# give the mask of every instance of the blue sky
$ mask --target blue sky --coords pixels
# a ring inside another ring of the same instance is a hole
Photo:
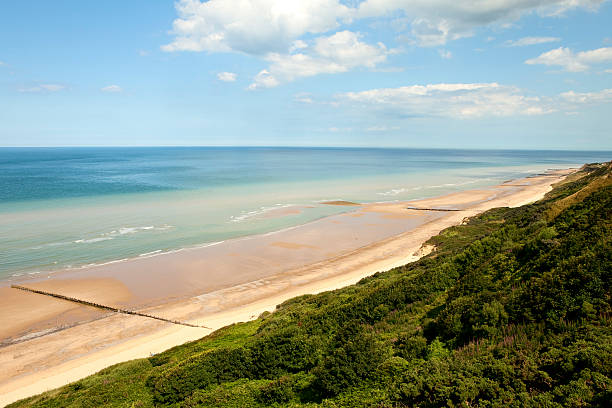
[[[89,2],[64,0],[5,2],[0,5],[0,146],[131,145],[273,145],[442,147],[612,150],[612,2],[595,0],[348,0],[251,0],[121,1]]]

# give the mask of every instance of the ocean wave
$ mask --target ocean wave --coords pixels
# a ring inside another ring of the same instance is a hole
[[[137,233],[137,232],[142,231],[152,230],[156,228],[153,226],[145,226],[143,227],[122,227],[117,230],[111,231],[110,235],[121,235]]]
[[[386,196],[395,196],[400,194],[403,193],[411,191],[416,191],[428,188],[434,188],[434,186],[414,186],[416,187],[406,188],[399,188],[388,190],[390,191],[376,193],[379,195]]]
[[[230,216],[229,222],[237,223],[238,222],[242,222],[254,218],[260,217],[265,214],[275,210],[295,206],[295,204],[276,204],[272,206],[263,206],[258,209],[253,210],[249,211],[243,211],[238,215],[234,216]]]
[[[110,240],[114,239],[111,237],[97,237],[99,238],[85,239],[81,239],[73,241],[75,243],[93,243],[103,241]]]
[[[159,255],[166,255],[181,252],[188,250],[205,248],[215,246],[221,244],[225,242],[225,240],[221,241],[211,242],[184,247],[163,251],[165,250],[157,250],[137,255],[140,258],[152,257]]]
[[[163,225],[161,226],[150,226],[128,227],[121,227],[115,230],[105,233],[100,234],[98,237],[90,238],[84,238],[73,241],[73,243],[94,243],[109,240],[126,235],[133,234],[144,231],[162,231],[174,228],[174,226],[170,225]]]
[[[422,190],[423,189],[434,189],[441,188],[462,186],[472,184],[483,181],[488,181],[493,180],[490,178],[481,178],[483,179],[478,179],[455,183],[448,183],[436,185],[421,186],[417,186],[409,188],[399,188],[393,189],[383,192],[378,192],[377,195],[388,196],[395,196],[405,192]]]
[[[72,265],[68,265],[65,269],[83,269],[91,267],[95,267],[124,262],[130,260],[130,258],[121,258],[123,259],[118,259],[105,262],[97,263],[91,263],[73,267]],[[54,272],[49,272],[52,273]]]
[[[165,224],[160,226],[151,226],[129,227],[122,227],[111,231],[97,235],[99,236],[82,238],[70,241],[51,242],[38,245],[28,248],[30,250],[36,250],[73,244],[90,244],[114,239],[125,235],[129,235],[145,231],[163,231],[174,228],[174,226]]]
[[[114,230],[109,233],[103,234],[105,235],[114,236],[118,236],[137,233],[141,231],[149,231],[153,230],[158,231],[163,231],[168,229],[175,228],[171,225],[165,225],[161,226],[152,226],[130,227],[121,227],[117,230]]]
[[[418,188],[409,188],[411,189],[405,188],[398,188],[396,189],[392,189],[388,191],[383,192],[379,192],[376,194],[383,196],[395,196],[408,191],[415,190]]]
[[[211,242],[203,244],[201,244],[194,247],[196,248],[204,248],[214,246],[221,244],[225,242],[225,240],[223,240],[221,241]]]
[[[9,278],[18,278],[23,277],[27,275],[33,276],[34,275],[38,275],[44,273],[44,271],[40,271],[36,270],[35,271],[31,271],[15,272],[8,277],[10,281],[11,279]]]
[[[155,250],[150,252],[139,254],[139,257],[145,257],[161,253],[163,251],[161,250]]]
[[[28,248],[34,250],[43,249],[49,247],[53,247],[65,245],[73,243],[74,242],[66,241],[64,242],[55,242],[47,243]]]

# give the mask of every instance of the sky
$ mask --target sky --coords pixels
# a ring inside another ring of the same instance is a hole
[[[612,150],[612,1],[598,0],[282,0],[81,1],[59,0],[6,1],[0,2],[0,146],[274,145],[279,146],[342,146],[527,149]]]

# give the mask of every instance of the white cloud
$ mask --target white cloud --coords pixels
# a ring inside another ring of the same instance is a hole
[[[346,72],[357,67],[372,68],[393,51],[367,44],[348,37],[352,35],[343,26],[360,19],[373,19],[375,23],[386,24],[405,33],[399,36],[418,46],[441,46],[449,41],[471,36],[478,27],[492,26],[505,27],[527,14],[534,13],[545,16],[559,15],[570,9],[594,9],[605,0],[437,0],[208,0],[178,0],[175,5],[178,17],[173,22],[172,41],[161,47],[163,51],[224,52],[236,52],[260,57],[271,64],[256,75],[249,89],[272,87],[299,78],[325,73]],[[353,41],[353,45],[341,44],[342,50],[331,50],[325,55],[324,43],[331,40]],[[353,53],[364,58],[360,62],[346,53]],[[440,55],[447,59],[451,54],[445,51]]]
[[[386,126],[372,126],[367,128],[366,127],[366,131],[371,132],[386,132],[400,130],[400,127],[398,126],[390,126],[392,127]]]
[[[417,44],[423,46],[437,46],[442,45],[449,41],[473,35],[474,29],[495,24],[505,26],[526,14],[535,13],[546,16],[560,15],[568,10],[578,8],[594,9],[605,0],[468,0],[464,1],[448,0],[366,0],[359,5],[356,18],[390,16],[396,14],[398,10],[402,11],[405,17],[411,19],[411,32]]]
[[[261,88],[270,88],[278,86],[280,83],[273,74],[268,71],[269,70],[264,69],[258,73],[255,77],[253,82],[249,85],[248,89],[253,90]]]
[[[511,47],[518,47],[534,45],[561,41],[561,39],[557,37],[525,37],[518,40],[509,40],[505,42],[505,45]]]
[[[311,0],[307,1],[293,0],[211,0],[203,3],[198,0],[180,0],[176,5],[179,18],[174,21],[173,26],[174,41],[161,48],[166,51],[178,51],[241,52],[249,54],[262,55],[272,52],[280,53],[287,52],[293,42],[305,34],[324,33],[337,27],[340,21],[347,21],[350,17],[350,9],[338,0]]]
[[[525,61],[525,63],[531,65],[540,64],[550,66],[562,66],[566,71],[573,72],[587,71],[591,65],[606,62],[612,61],[612,47],[608,47],[575,53],[568,48],[561,47],[556,49],[546,52],[535,58]]]
[[[594,92],[588,92],[580,93],[582,92],[569,91],[561,94],[560,97],[565,101],[571,104],[575,105],[588,104],[603,103],[612,102],[612,89],[605,89],[600,91]]]
[[[0,62],[0,66],[6,66],[7,64],[5,62],[1,61]]]
[[[409,22],[411,34],[417,44],[423,46],[439,46],[447,42],[472,35],[475,28],[496,24],[506,26],[526,14],[535,13],[546,16],[559,15],[572,8],[594,9],[605,0],[468,0],[459,2],[455,0],[373,0],[344,2],[340,0],[211,0],[203,2],[199,0],[181,0],[176,3],[178,18],[174,20],[172,32],[174,40],[161,48],[166,51],[240,52],[255,55],[294,52],[303,44],[303,36],[310,34],[323,34],[337,29],[342,25],[361,18],[389,18]]]
[[[67,89],[64,85],[56,84],[41,84],[30,87],[22,88],[17,89],[19,92],[26,93],[53,92],[56,92]]]
[[[148,51],[144,50],[139,50],[138,52],[139,56],[144,57],[149,55],[150,53]]]
[[[345,127],[341,128],[337,127],[331,127],[327,129],[330,132],[349,132],[353,131],[353,129],[349,127]]]
[[[441,83],[439,84],[417,85],[394,88],[373,89],[365,91],[344,93],[336,95],[333,105],[347,105],[354,109],[362,108],[369,112],[373,112],[378,118],[382,114],[401,118],[420,117],[446,117],[462,119],[474,119],[486,117],[501,117],[542,115],[554,112],[574,112],[586,105],[612,103],[612,88],[594,92],[580,92],[570,91],[554,96],[534,96],[514,86],[501,85],[497,83]]]
[[[435,46],[444,45],[449,40],[456,40],[471,35],[471,33],[463,32],[451,32],[452,28],[449,22],[445,20],[435,22],[424,18],[417,18],[412,23],[412,27],[411,34],[417,39],[417,43],[422,46]]]
[[[350,68],[361,65],[372,68],[379,63],[384,61],[388,52],[384,44],[379,42],[376,46],[370,45],[360,41],[361,34],[345,30],[328,37],[320,37],[316,39],[314,49],[317,54],[323,58],[337,62]]]
[[[228,82],[235,82],[237,78],[237,74],[236,73],[228,72],[221,72],[217,74],[217,79],[221,81]]]
[[[102,88],[101,87],[101,91],[105,92],[114,93],[122,92],[123,90],[120,86],[116,85],[110,85]]]
[[[57,84],[43,84],[39,85],[41,89],[51,92],[56,92],[65,89],[65,86]]]
[[[452,52],[451,52],[447,50],[439,50],[439,53],[442,58],[447,59],[451,59],[452,57]]]
[[[393,52],[380,43],[375,46],[360,41],[361,35],[350,31],[340,31],[328,37],[320,37],[316,38],[312,47],[306,47],[302,45],[300,53],[288,54],[270,53],[264,58],[270,63],[269,67],[258,73],[249,89],[254,89],[275,87],[284,82],[289,82],[298,78],[314,76],[320,74],[329,74],[345,72],[358,67],[373,68],[386,60],[388,54]]]
[[[297,41],[294,41],[289,49],[289,52],[292,53],[298,50],[303,49],[308,47],[308,45],[305,41],[299,40],[295,40]]]
[[[296,102],[310,104],[314,103],[312,96],[310,93],[299,93],[295,95],[294,96],[294,101]]]
[[[528,96],[515,87],[500,85],[496,83],[456,83],[452,84],[440,83],[442,84],[416,85],[396,88],[376,89],[366,91],[345,93],[335,96],[340,103],[358,105],[368,108],[379,109],[403,117],[422,117],[427,116],[459,118],[463,119],[478,118],[488,116],[539,115],[552,112],[553,108],[543,99],[535,96]]]

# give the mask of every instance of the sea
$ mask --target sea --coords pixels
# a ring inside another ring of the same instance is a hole
[[[121,147],[67,148],[0,148],[0,279],[6,282],[44,273],[158,255],[194,247],[215,245],[226,240],[261,234],[269,234],[341,212],[350,211],[352,207],[326,205],[322,202],[342,200],[362,203],[418,199],[463,190],[491,186],[507,180],[541,173],[549,169],[581,166],[585,163],[607,161],[612,158],[612,152],[576,151],[476,150],[267,147]]]

